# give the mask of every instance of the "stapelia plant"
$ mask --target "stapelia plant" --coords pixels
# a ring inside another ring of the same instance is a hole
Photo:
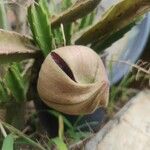
[[[50,57],[49,53],[51,53],[51,57],[55,60],[56,56],[52,50],[68,45],[82,45],[90,47],[98,53],[101,52],[121,37],[135,25],[137,24],[140,19],[138,18],[150,10],[150,0],[122,0],[108,10],[102,18],[95,23],[93,23],[96,12],[96,8],[101,1],[102,0],[79,0],[75,2],[70,0],[65,0],[61,3],[61,7],[57,5],[57,7],[52,4],[52,1],[48,2],[47,0],[40,0],[30,5],[27,9],[27,17],[31,33],[32,31],[31,37],[22,35],[18,33],[7,30],[9,26],[7,23],[5,9],[3,0],[0,0],[0,27],[4,29],[0,29],[0,62],[2,67],[3,75],[1,75],[0,84],[0,109],[6,109],[6,121],[20,129],[20,123],[16,124],[15,123],[24,118],[23,115],[24,107],[27,100],[40,100],[39,94],[43,100],[42,92],[37,93],[37,84],[40,68],[46,56]],[[101,79],[101,81],[107,81],[107,77],[105,73],[103,74],[104,69],[101,64],[102,69],[99,77],[91,79],[85,79],[83,75],[85,72],[80,71],[79,72],[73,72],[73,77],[69,72],[69,77],[76,81],[81,79],[81,82],[85,80],[96,80]],[[78,53],[78,46],[76,51],[71,52],[71,48],[67,50],[64,54],[60,54],[64,61],[66,60],[67,65],[72,69],[70,66],[73,62],[70,63],[69,57],[74,53]],[[60,100],[64,108],[60,108],[59,103],[52,106],[57,110],[60,110],[64,112],[71,113],[71,111],[65,110],[65,105],[69,105],[63,100],[60,99],[64,97],[52,97]],[[100,97],[101,102],[107,103],[108,91],[108,86],[103,86],[104,88],[97,86],[97,92],[103,91],[105,95],[103,101]],[[99,61],[100,60],[94,52],[92,52],[96,57],[93,62],[92,58],[82,56],[84,61],[91,62],[92,65],[95,60]],[[74,91],[69,91],[69,100],[72,102],[71,96],[78,95],[78,102],[82,96]],[[98,93],[85,97],[89,90],[85,93],[83,92],[85,99],[91,98],[92,99],[97,99],[94,96],[98,95]],[[40,78],[38,86],[38,91],[43,85],[40,84],[46,79]],[[52,81],[55,85],[55,76],[46,82]],[[100,104],[96,103],[95,107],[89,112],[92,112]],[[49,74],[54,75],[51,71],[52,68],[48,68]],[[61,81],[56,85],[61,87]],[[34,63],[33,63],[28,59],[34,59]],[[87,113],[87,106],[86,110],[81,113]],[[29,71],[32,65],[32,72]],[[70,53],[68,56],[64,56],[68,53]],[[49,97],[52,95],[45,94]],[[67,89],[67,81],[65,86]],[[52,86],[49,90],[53,90]],[[76,110],[78,110],[78,106],[76,106]],[[92,91],[90,88],[89,93]],[[57,12],[61,12],[58,15]],[[80,112],[74,114],[80,114]],[[62,76],[66,77],[64,74]],[[89,103],[90,106],[92,103]]]

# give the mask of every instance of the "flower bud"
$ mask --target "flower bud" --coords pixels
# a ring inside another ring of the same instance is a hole
[[[109,84],[106,72],[103,64],[99,56],[94,51],[87,47],[83,46],[67,46],[65,47],[59,48],[51,52],[46,58],[41,67],[39,74],[38,83],[37,87],[40,98],[50,107],[67,114],[75,115],[79,115],[88,114],[94,112],[98,108],[107,106],[109,95]]]

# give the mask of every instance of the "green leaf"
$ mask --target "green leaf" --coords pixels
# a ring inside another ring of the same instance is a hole
[[[99,39],[95,42],[93,42],[91,47],[97,52],[99,53],[100,52],[105,49],[109,47],[115,42],[121,38],[129,31],[136,25],[136,21],[131,23],[130,24],[118,31],[109,36],[103,40],[99,40]]]
[[[8,101],[9,100],[9,96],[8,91],[6,87],[6,86],[2,80],[0,80],[0,103],[4,103]]]
[[[23,80],[20,73],[16,67],[17,66],[11,65],[8,70],[5,77],[3,78],[5,78],[5,82],[7,86],[11,92],[13,96],[16,100],[17,102],[21,102],[26,100],[26,94],[24,90],[24,85]]]
[[[72,23],[70,23],[62,25],[64,26],[64,30],[66,41],[66,45],[70,45],[71,43],[72,27]],[[63,11],[70,7],[72,4],[72,0],[63,0],[62,3],[62,9]]]
[[[31,9],[32,10],[31,6],[32,8],[32,6],[33,5],[29,6],[27,15],[29,24],[30,26],[31,31],[32,31],[33,38],[36,42],[36,33],[34,27],[35,29],[35,25],[33,24],[33,20],[32,16],[33,17]]]
[[[123,0],[118,3],[110,8],[102,18],[102,19],[88,29],[81,35],[75,40],[75,44],[84,45],[88,44],[95,41],[95,40],[99,39],[99,41],[104,39],[121,29],[125,27],[129,24],[135,21],[137,17],[141,16],[142,15],[150,10],[150,1],[148,0]]]
[[[66,41],[66,45],[70,45],[71,43],[72,29],[72,24],[65,24],[64,26],[64,30]]]
[[[37,44],[40,48],[45,56],[52,50],[52,36],[51,32],[50,23],[48,19],[48,15],[46,10],[45,9],[45,5],[41,1],[43,0],[40,0],[40,1],[38,5],[34,3],[34,4],[31,5],[28,9],[28,20],[30,25],[34,40],[35,40]]]
[[[10,135],[6,135],[8,136],[4,139],[2,147],[2,150],[13,150],[14,140],[14,138],[12,134],[8,134]]]
[[[38,142],[36,142],[34,141],[26,135],[24,134],[20,131],[7,123],[1,121],[1,122],[3,125],[4,126],[11,132],[16,135],[23,138],[26,142],[30,143],[30,145],[32,145],[34,147],[39,150],[47,150]],[[8,148],[7,150],[9,150]]]
[[[67,24],[76,20],[85,16],[95,9],[98,4],[99,4],[101,0],[78,0],[75,4],[70,7],[65,11],[61,13],[61,14],[57,16],[52,19],[51,24],[52,27],[56,27],[60,25],[61,23],[63,24]]]
[[[53,0],[50,0],[49,3],[49,9],[51,16],[54,16],[56,12],[56,6],[55,2],[57,1]]]
[[[53,30],[53,35],[56,48],[59,47],[63,46],[64,44],[62,33],[61,29],[59,28]]]
[[[58,150],[68,150],[67,146],[66,145],[62,139],[58,138],[54,138],[53,140],[52,138],[52,141],[56,146]]]
[[[95,12],[93,12],[89,14],[83,18],[82,18],[80,23],[79,30],[80,30],[89,26],[93,23],[95,14]]]
[[[77,142],[81,140],[90,136],[92,134],[89,132],[80,132],[82,131],[78,132],[73,130],[67,130],[67,133],[69,137],[73,139],[74,142]]]
[[[61,6],[62,4],[62,11],[64,11],[72,5],[72,0],[63,0]]]
[[[83,134],[73,130],[70,130],[68,129],[66,133],[67,133],[68,136],[72,139],[73,139],[74,142],[77,142],[81,140],[82,139],[82,135],[80,134]]]
[[[19,63],[14,62],[12,65],[14,66],[18,73],[21,73],[23,70],[22,65]]]
[[[45,12],[49,17],[50,15],[49,9],[48,5],[47,0],[40,0],[39,3],[39,4],[42,8],[44,12],[45,10]]]
[[[76,128],[78,124],[81,120],[83,117],[83,115],[79,116],[78,117],[73,125],[75,128]]]
[[[24,64],[19,63],[15,63],[15,61],[12,65],[17,71],[19,75],[21,83],[22,83],[24,89],[24,93],[26,94],[29,86],[29,78],[27,74],[28,70],[24,70],[26,69],[24,65],[24,68],[22,65]],[[29,63],[31,63],[30,61]]]
[[[7,29],[8,28],[7,19],[5,8],[4,1],[2,0],[0,0],[0,28],[5,29]]]
[[[26,36],[20,35],[20,34],[15,32],[7,31],[0,29],[0,63],[6,63],[16,61],[20,61],[26,59],[32,58],[36,58],[39,54],[40,51],[36,48],[34,43],[32,39]]]

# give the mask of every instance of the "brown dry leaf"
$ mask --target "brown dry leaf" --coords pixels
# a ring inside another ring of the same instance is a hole
[[[75,40],[75,43],[78,44],[88,44],[98,39],[101,40],[102,40],[108,36],[112,35],[115,32],[121,29],[126,26],[132,22],[138,17],[142,15],[150,10],[150,1],[148,0],[122,0],[122,1],[111,7],[106,13],[100,21],[88,29],[79,37]]]
[[[71,7],[56,17],[52,19],[51,23],[52,27],[59,26],[61,23],[64,24],[72,22],[78,19],[83,17],[88,14],[93,10],[95,9],[98,4],[99,4],[101,0],[80,0],[78,1]]]
[[[0,29],[0,63],[5,63],[13,61],[19,61],[25,59],[31,58],[35,58],[40,51],[38,49],[34,44],[32,40],[28,37],[21,35],[20,34],[15,32],[7,31]]]

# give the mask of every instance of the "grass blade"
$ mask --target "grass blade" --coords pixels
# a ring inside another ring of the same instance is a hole
[[[11,65],[9,68],[7,73],[6,74],[5,78],[5,82],[7,86],[11,92],[13,96],[16,100],[18,102],[22,102],[26,100],[26,95],[24,91],[24,87],[23,80],[20,73],[15,66]]]
[[[47,150],[38,143],[29,138],[28,136],[24,134],[20,131],[12,126],[6,123],[1,121],[1,122],[3,125],[5,127],[11,132],[20,137],[21,137],[29,143],[34,147],[38,149],[39,150]]]
[[[13,150],[14,140],[14,138],[12,134],[8,134],[10,135],[7,135],[3,142],[2,149],[3,150]]]

